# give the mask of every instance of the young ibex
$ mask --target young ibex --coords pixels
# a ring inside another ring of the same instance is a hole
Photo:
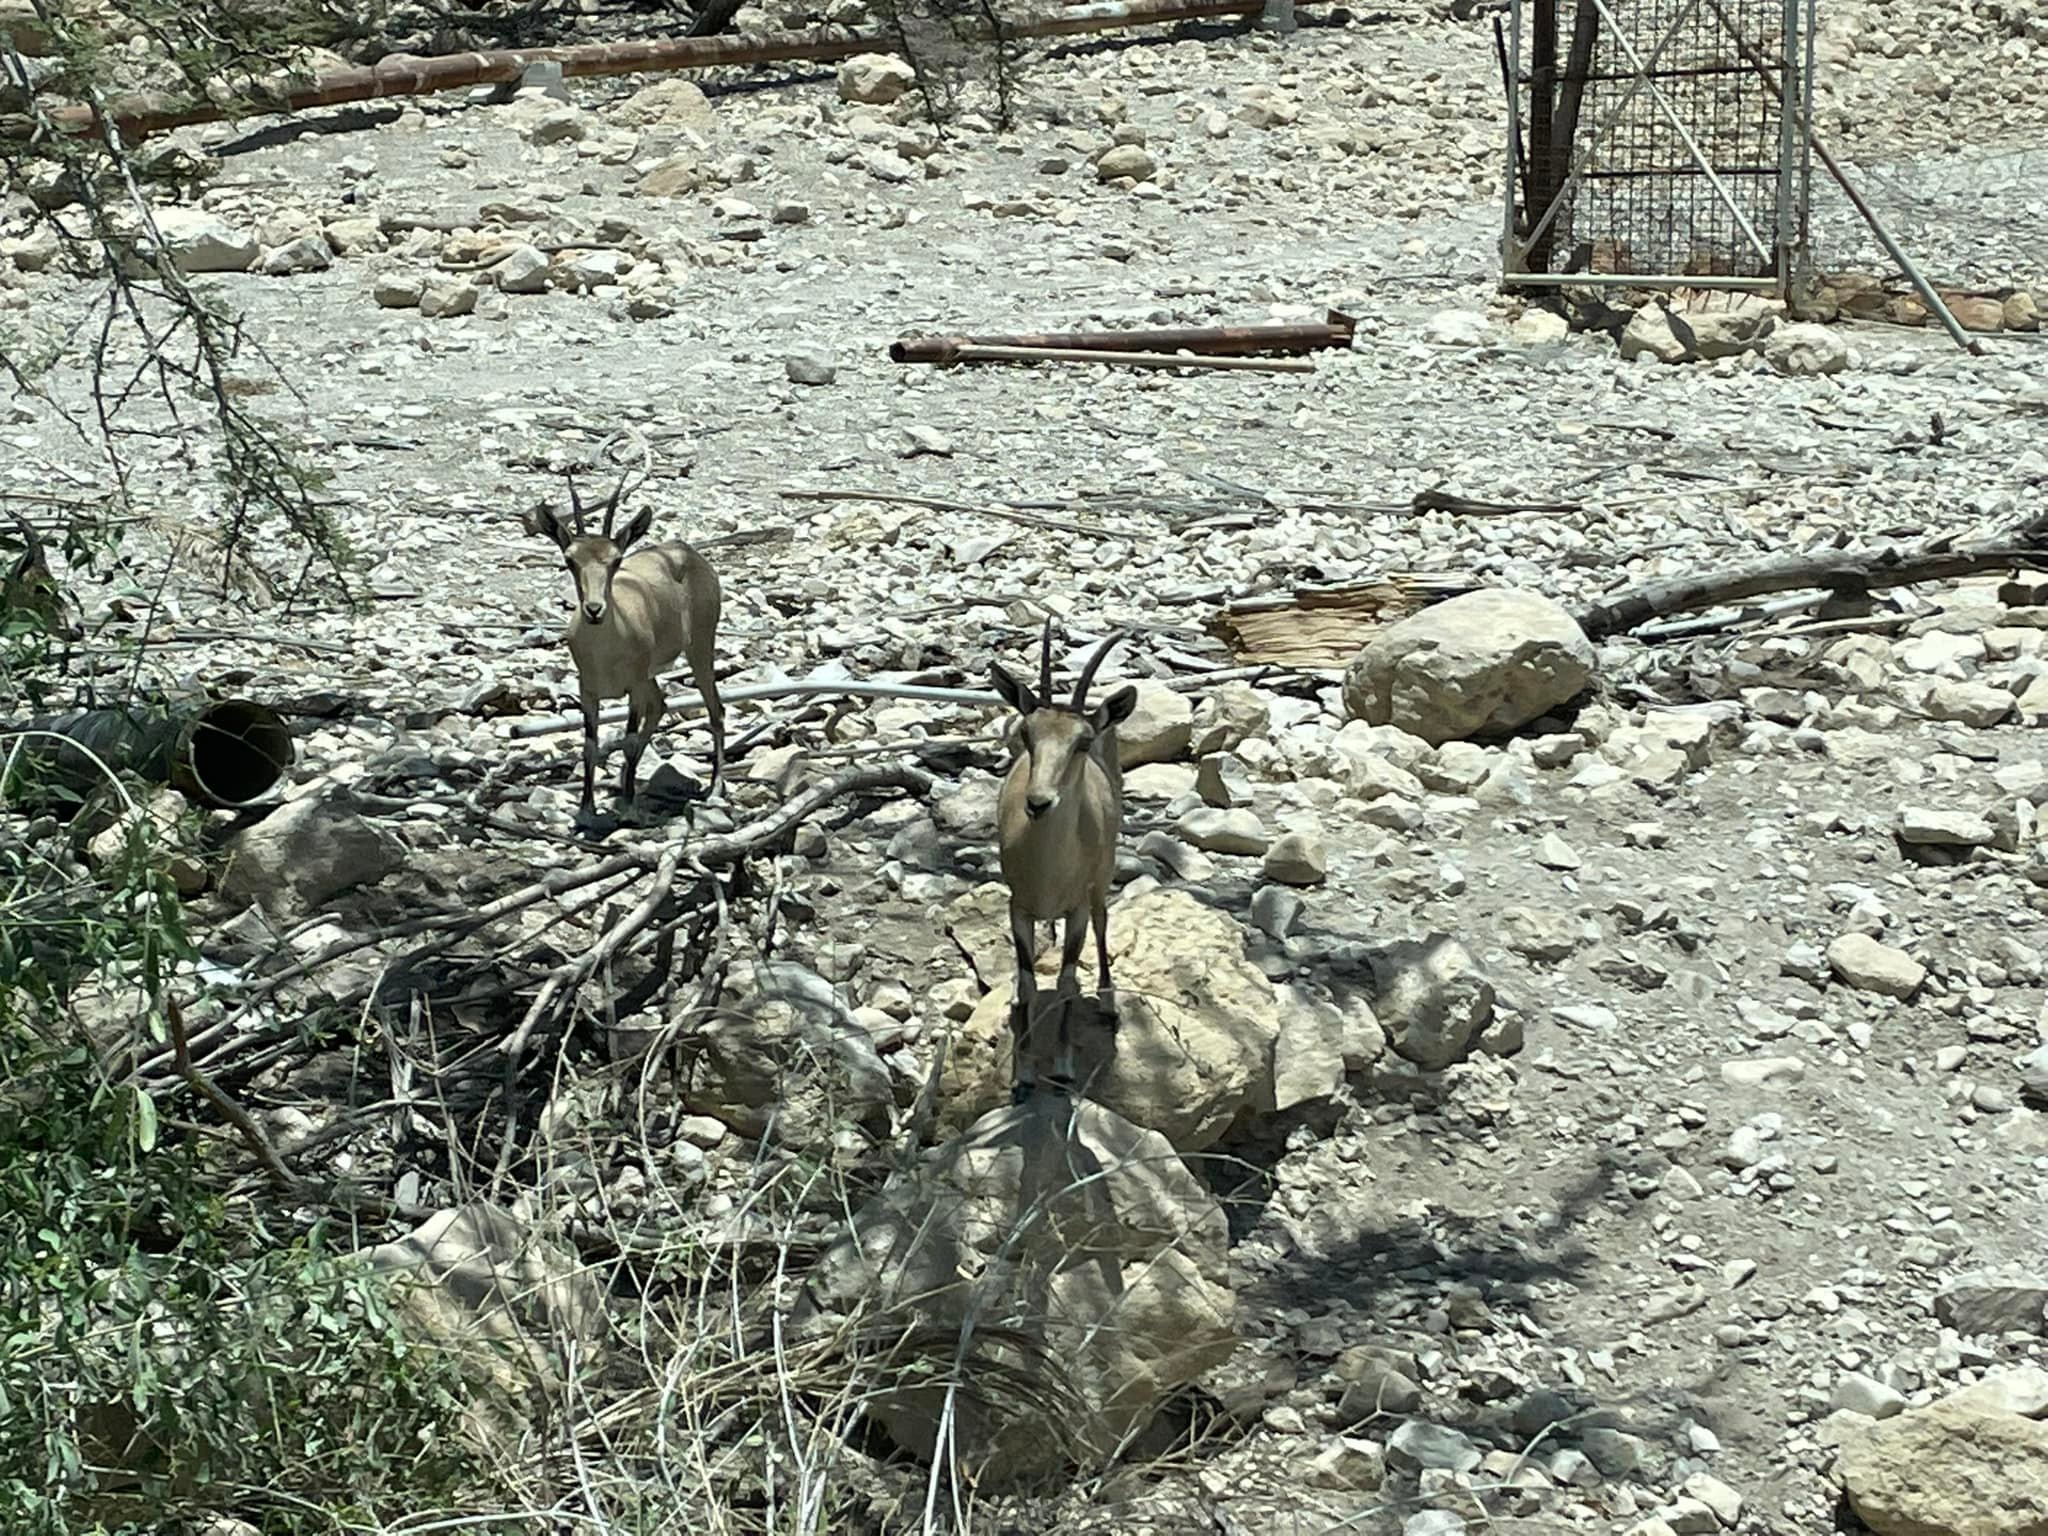
[[[566,636],[578,672],[584,730],[581,817],[587,821],[594,813],[594,783],[599,760],[598,725],[601,701],[624,696],[630,701],[619,796],[633,798],[639,761],[666,708],[660,676],[682,653],[707,712],[712,739],[711,788],[719,784],[724,746],[723,711],[714,670],[716,633],[722,602],[719,580],[709,563],[685,541],[671,541],[626,553],[650,528],[652,508],[641,511],[615,540],[613,528],[624,480],[604,504],[602,533],[585,533],[585,511],[572,480],[568,483],[574,527],[566,527],[545,502],[530,515],[529,524],[560,547],[575,584],[576,604]]]
[[[1035,1086],[1028,1045],[1036,999],[1034,967],[1038,922],[1065,920],[1064,947],[1058,982],[1060,1009],[1054,1075],[1059,1089],[1071,1089],[1074,1075],[1069,1024],[1079,958],[1088,923],[1092,919],[1098,962],[1098,991],[1107,1006],[1111,987],[1107,945],[1107,904],[1122,816],[1122,781],[1115,728],[1130,715],[1138,698],[1135,687],[1124,686],[1091,711],[1085,707],[1088,690],[1106,654],[1124,635],[1115,632],[1089,657],[1067,705],[1052,700],[1051,620],[1043,631],[1038,691],[993,664],[992,679],[998,694],[1022,716],[1016,727],[1016,757],[998,792],[999,862],[1010,892],[1009,909],[1018,972],[1011,1022],[1016,1052],[1016,1098],[1027,1098]]]

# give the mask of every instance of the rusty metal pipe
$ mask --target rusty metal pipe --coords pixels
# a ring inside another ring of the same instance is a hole
[[[1060,351],[1105,351],[1166,353],[1183,351],[1205,356],[1297,355],[1315,350],[1349,348],[1356,320],[1332,309],[1326,322],[1041,334],[907,337],[890,344],[889,355],[894,362],[944,364],[960,361],[962,348],[1000,347]]]
[[[519,80],[536,64],[558,64],[564,77],[616,76],[786,61],[822,63],[866,53],[900,54],[904,44],[890,31],[826,28],[753,37],[718,36],[651,39],[606,44],[472,52],[427,58],[400,55],[308,80],[270,76],[249,93],[223,103],[148,96],[120,97],[106,104],[107,114],[131,143],[148,133],[236,116],[285,113],[364,100],[414,96]],[[1005,39],[1054,37],[1260,13],[1265,0],[1092,0],[1053,13],[1004,25]],[[84,132],[95,128],[95,109],[79,104],[48,109],[46,115],[59,131]],[[0,137],[26,135],[33,127],[25,116],[12,121],[0,117]]]

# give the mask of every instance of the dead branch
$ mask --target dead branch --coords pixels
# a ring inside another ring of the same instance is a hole
[[[615,876],[658,870],[668,855],[668,845],[652,843],[630,848],[580,868],[555,871],[475,909],[429,915],[382,928],[366,936],[341,939],[256,985],[237,1012],[244,1012],[291,981],[303,978],[346,956],[389,941],[433,932],[436,936],[404,957],[410,964],[425,959],[496,920]],[[775,845],[800,823],[834,800],[891,788],[919,796],[930,792],[931,776],[905,764],[882,764],[849,770],[815,786],[770,814],[728,835],[703,842],[690,854],[695,865],[708,869],[727,867]]]
[[[523,1054],[533,1030],[551,1015],[556,999],[573,995],[580,986],[653,920],[662,903],[670,897],[684,850],[679,843],[662,855],[644,898],[620,921],[612,925],[593,946],[556,969],[544,983],[518,1026],[501,1044],[499,1050],[515,1063]]]
[[[209,1075],[194,1065],[182,1009],[174,997],[166,996],[164,1002],[174,1053],[176,1074],[200,1097],[205,1100],[242,1139],[277,1186],[289,1195],[299,1192],[303,1183],[286,1165],[265,1132],[248,1113],[226,1095]]]
[[[1892,542],[1865,549],[1832,549],[1786,557],[1768,557],[1715,573],[1656,579],[1623,589],[1583,609],[1576,618],[1589,638],[1600,639],[1624,634],[1656,619],[1742,601],[1769,593],[1819,589],[1857,595],[1873,590],[2017,569],[2048,569],[2048,511],[2008,529],[1963,543],[1953,533],[1914,543]]]

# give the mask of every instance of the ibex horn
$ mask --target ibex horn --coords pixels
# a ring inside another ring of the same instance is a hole
[[[1102,662],[1111,649],[1130,633],[1125,628],[1113,632],[1096,650],[1086,663],[1076,685],[1070,709],[1077,714],[1083,709],[1087,692]]]
[[[573,479],[573,472],[564,471],[567,485],[572,513],[574,530],[580,538],[585,530],[585,513]]]
[[[626,486],[626,476],[622,475],[621,480],[606,502],[604,512],[603,536],[607,538],[612,537],[616,515],[623,492]]]
[[[1042,634],[1040,679],[1040,696],[1041,707],[1050,703],[1052,688],[1052,667],[1050,651],[1051,637],[1051,619],[1049,614],[1044,622]]]

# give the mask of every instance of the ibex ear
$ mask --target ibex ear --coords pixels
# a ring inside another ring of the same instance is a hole
[[[1038,701],[1030,687],[1012,676],[999,664],[991,664],[991,680],[997,692],[1009,706],[1021,714],[1028,715],[1034,713],[1038,707]]]
[[[571,541],[571,536],[550,505],[542,501],[523,516],[522,521],[529,533],[535,533],[545,536],[565,551]]]
[[[1095,708],[1092,723],[1096,730],[1105,730],[1126,720],[1134,711],[1138,696],[1136,687],[1127,685],[1114,693]]]
[[[651,526],[654,514],[654,507],[648,506],[640,511],[616,540],[617,546],[622,552],[647,534]]]

